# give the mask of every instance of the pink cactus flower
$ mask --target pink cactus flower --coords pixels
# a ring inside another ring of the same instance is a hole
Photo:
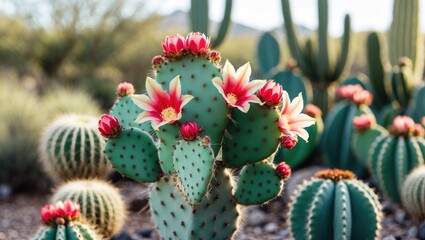
[[[212,80],[213,84],[224,98],[229,107],[236,108],[243,112],[247,113],[250,107],[250,102],[262,104],[261,100],[255,95],[255,92],[262,87],[263,87],[266,82],[263,80],[258,80],[248,81],[251,74],[251,68],[249,63],[247,63],[241,67],[235,72],[233,65],[227,60],[223,68],[223,81],[221,78],[217,77]]]
[[[415,124],[413,131],[413,136],[422,137],[424,137],[425,135],[425,131],[421,124]]]
[[[361,105],[361,104],[369,106],[373,101],[373,96],[369,91],[365,90],[360,90],[362,91],[355,92],[352,97],[352,99],[356,104]]]
[[[201,133],[203,130],[203,128],[199,128],[196,122],[186,122],[181,126],[180,131],[180,133],[183,139],[187,141],[191,141],[199,137]]]
[[[160,126],[167,124],[171,124],[182,118],[182,108],[194,97],[190,95],[185,95],[181,96],[181,88],[180,77],[176,76],[169,84],[169,93],[163,90],[161,85],[157,83],[154,79],[148,77],[146,81],[146,87],[147,95],[133,95],[132,99],[135,104],[144,111],[137,118],[134,122],[141,123],[150,121],[152,126],[156,130],[158,130]]]
[[[123,97],[134,94],[135,90],[133,85],[131,83],[123,82],[117,86],[117,88],[116,92],[119,97]]]
[[[285,162],[281,162],[276,166],[275,171],[278,177],[282,179],[283,180],[287,180],[291,175],[291,167],[287,164]]]
[[[273,107],[280,105],[283,93],[283,90],[281,85],[272,80],[268,80],[264,86],[260,89],[258,90],[257,94],[260,99],[266,106]]]
[[[119,137],[120,134],[122,129],[122,126],[120,126],[119,121],[115,116],[112,116],[107,114],[103,114],[98,122],[98,129],[99,131],[104,137],[109,138],[115,138]]]
[[[168,36],[165,38],[165,42],[162,44],[164,53],[167,54],[177,55],[178,54],[183,50],[185,50],[185,38],[182,36],[178,34],[176,35],[172,35]]]
[[[297,144],[298,140],[297,136],[295,135],[289,134],[291,135],[284,135],[280,138],[281,146],[285,148],[286,149],[292,149]]]
[[[57,213],[57,217],[60,217],[66,220],[67,221],[75,220],[78,216],[80,209],[80,204],[70,200],[66,200],[65,202],[60,201],[55,204],[55,208]]]
[[[294,98],[292,102],[290,101],[288,93],[285,91],[283,92],[282,107],[281,112],[279,120],[279,127],[284,135],[297,135],[307,142],[309,135],[307,131],[304,128],[315,124],[315,119],[301,112],[303,108],[303,99],[301,93],[295,98]]]
[[[158,55],[152,58],[152,64],[153,68],[157,70],[164,64],[165,60],[163,56],[159,55]]]
[[[55,222],[55,220],[57,217],[58,216],[55,208],[53,205],[45,205],[41,210],[41,218],[44,223],[48,225]]]
[[[414,131],[415,127],[415,123],[413,119],[408,116],[398,116],[394,118],[392,128],[393,132],[397,135],[408,135]]]
[[[314,118],[319,117],[323,116],[322,115],[322,112],[320,108],[313,104],[307,104],[304,109],[304,112],[308,115]]]
[[[185,45],[186,49],[190,50],[193,54],[197,54],[201,53],[201,50],[204,49],[208,49],[210,45],[210,39],[206,37],[203,33],[197,32],[192,32],[188,34],[185,40]]]
[[[355,93],[363,90],[363,88],[359,85],[346,85],[338,88],[336,93],[338,97],[342,98],[343,99],[352,100],[353,97]]]
[[[362,115],[354,117],[353,119],[353,123],[354,127],[358,132],[362,132],[369,129],[375,122],[376,121],[373,115],[362,114]]]

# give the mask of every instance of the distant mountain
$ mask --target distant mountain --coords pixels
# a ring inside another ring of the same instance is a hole
[[[163,31],[172,33],[177,32],[187,32],[189,28],[189,24],[188,13],[181,11],[177,11],[168,15],[163,17],[163,18],[160,22],[158,27]],[[240,23],[232,22],[228,33],[229,37],[235,37],[247,35],[251,36],[254,38],[259,37],[263,32],[255,28],[250,27]],[[302,26],[298,26],[298,33],[305,35],[309,34],[313,31],[308,28]],[[212,22],[211,27],[212,32],[216,33],[218,26],[218,22]],[[284,30],[283,26],[272,30],[278,33],[284,35]]]

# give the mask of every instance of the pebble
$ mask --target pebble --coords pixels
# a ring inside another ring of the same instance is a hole
[[[247,223],[248,225],[255,226],[263,225],[265,223],[266,219],[266,214],[262,211],[258,209],[254,209],[253,211],[248,214]]]
[[[393,236],[387,236],[388,237],[385,237],[381,240],[398,240]]]
[[[412,226],[412,228],[411,226],[407,232],[407,238],[412,239],[416,237],[418,233],[418,228],[416,226]]]
[[[403,209],[399,208],[401,209],[397,209],[395,213],[395,222],[401,225],[403,225],[405,222],[406,217],[406,213]]]
[[[0,184],[0,201],[4,201],[9,199],[10,198],[12,193],[12,189],[10,185],[8,184]]]
[[[419,226],[418,233],[417,237],[422,240],[425,240],[425,221],[422,221]]]
[[[264,231],[268,232],[271,233],[269,232],[274,232],[278,229],[278,225],[274,222],[269,222],[271,223],[266,224],[264,228]]]

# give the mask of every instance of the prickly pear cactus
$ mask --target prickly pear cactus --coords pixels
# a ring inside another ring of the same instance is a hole
[[[425,142],[423,138],[423,129],[419,124],[415,124],[411,118],[406,116],[399,116],[394,119],[393,124],[389,129],[374,140],[368,153],[368,161],[371,165],[372,173],[381,189],[388,198],[395,202],[400,203],[401,201],[400,194],[402,190],[404,180],[411,170],[420,165],[424,165],[425,147]]]
[[[185,38],[179,35],[168,36],[163,44],[163,53],[153,58],[154,78],[148,77],[146,81],[146,94],[130,94],[126,91],[119,96],[124,99],[129,95],[133,104],[137,106],[139,110],[119,110],[121,105],[118,101],[110,115],[104,115],[99,122],[99,131],[108,138],[105,148],[105,153],[119,172],[140,182],[153,182],[149,201],[153,219],[163,239],[231,239],[237,230],[239,219],[239,205],[264,204],[279,195],[290,172],[288,165],[275,166],[272,162],[275,153],[283,138],[287,146],[296,144],[299,135],[306,142],[309,134],[303,128],[314,124],[314,119],[300,112],[303,108],[303,99],[301,93],[291,101],[287,92],[282,90],[282,86],[270,80],[250,80],[251,68],[248,63],[237,69],[228,61],[221,67],[219,52],[209,49],[209,39],[201,33],[191,33]],[[242,169],[239,182],[235,184],[235,169]],[[134,123],[122,120],[125,111],[125,119],[134,119]],[[154,132],[150,131],[146,124],[150,125]],[[256,174],[263,176],[257,179]]]
[[[124,223],[126,215],[126,207],[118,189],[104,181],[96,180],[75,180],[66,183],[59,187],[49,201],[54,202],[68,200],[72,200],[80,204],[81,213],[88,223],[89,223],[96,227],[101,235],[108,238],[120,231]]]
[[[97,177],[100,178],[106,177],[111,168],[111,165],[103,153],[104,139],[98,131],[96,125],[97,119],[92,116],[78,115],[73,114],[69,115],[63,115],[53,122],[47,127],[40,140],[39,150],[40,154],[40,159],[48,173],[55,179],[63,181],[79,178],[84,178],[84,179]]]
[[[413,170],[407,176],[403,184],[401,195],[401,201],[403,206],[410,215],[413,216],[416,221],[420,222],[425,219],[425,211],[424,207],[425,201],[423,192],[425,180],[425,166],[419,166]]]
[[[295,194],[293,194],[288,217],[290,230],[293,238],[297,240],[308,239],[327,239],[331,240],[346,239],[358,240],[369,239],[380,239],[381,219],[382,219],[381,206],[378,200],[378,196],[364,183],[356,179],[352,172],[335,169],[321,171],[317,173],[315,178],[300,185]]]

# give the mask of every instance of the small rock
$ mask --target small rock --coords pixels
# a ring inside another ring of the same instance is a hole
[[[12,191],[12,189],[10,185],[8,184],[0,184],[0,201],[3,201],[9,199],[11,195]]]
[[[395,213],[395,222],[401,225],[403,225],[405,221],[406,217],[406,212],[402,209],[397,209]]]
[[[385,237],[381,240],[398,240],[393,236],[387,236],[388,237]]]
[[[382,209],[383,213],[386,213],[384,214],[389,215],[393,213],[395,209],[393,204],[389,201],[383,201],[382,204]]]
[[[261,227],[256,227],[253,229],[253,233],[257,235],[262,233],[263,231]]]
[[[280,239],[284,239],[289,236],[289,231],[286,229],[282,229],[284,230],[279,231],[278,235],[280,235],[278,236],[282,238]]]
[[[267,224],[266,224],[264,228],[264,231],[269,232],[269,233],[272,232],[276,231],[278,229],[278,225],[276,223],[272,222]]]
[[[247,223],[248,225],[255,226],[262,225],[266,220],[266,215],[263,211],[256,209],[254,210],[248,214]]]
[[[419,226],[417,237],[422,240],[425,240],[425,221],[422,221]]]
[[[127,231],[123,231],[119,233],[111,238],[111,240],[133,240],[132,238]]]
[[[145,238],[150,238],[152,237],[153,229],[144,229],[140,231],[136,234],[139,236]]]
[[[418,228],[416,226],[412,226],[412,228],[411,226],[407,232],[407,237],[408,239],[412,239],[416,237],[418,233]]]

